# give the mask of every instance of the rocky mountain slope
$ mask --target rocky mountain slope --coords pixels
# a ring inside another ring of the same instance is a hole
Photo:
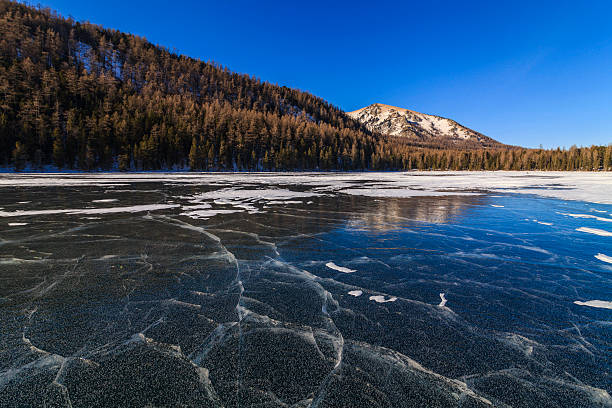
[[[425,114],[410,110],[378,103],[376,103],[347,114],[365,125],[369,130],[392,136],[402,137],[419,144],[432,144],[446,146],[498,147],[503,146],[500,142],[459,124],[453,120],[437,116]]]

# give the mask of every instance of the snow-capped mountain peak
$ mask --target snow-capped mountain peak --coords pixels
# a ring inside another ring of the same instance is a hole
[[[453,120],[438,116],[426,114],[407,109],[376,103],[352,112],[348,112],[349,116],[363,123],[369,130],[392,136],[407,138],[416,142],[427,143],[462,144],[468,143],[483,146],[501,145],[502,144],[480,133],[461,125]]]

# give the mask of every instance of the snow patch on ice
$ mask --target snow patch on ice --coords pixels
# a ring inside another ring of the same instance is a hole
[[[492,204],[491,206],[493,207],[500,208],[504,208],[504,206],[502,205],[496,205]]]
[[[530,194],[546,197],[603,204],[612,204],[612,196],[608,193],[612,188],[612,178],[605,172],[587,172],[475,171],[440,171],[422,172],[412,171],[408,172],[322,173],[251,173],[247,174],[191,173],[110,173],[84,174],[75,173],[35,174],[0,174],[0,186],[123,186],[135,183],[157,182],[190,185],[234,185],[241,188],[248,184],[269,185],[270,189],[254,190],[240,190],[236,188],[228,188],[198,195],[204,200],[220,198],[243,201],[259,197],[260,200],[288,200],[296,197],[300,198],[344,190],[348,194],[375,196],[423,196],[459,194],[463,195],[481,191],[497,194]],[[297,185],[314,189],[306,192],[295,192],[271,187],[275,185]],[[374,178],[378,184],[367,189],[359,188]],[[279,198],[278,191],[285,191],[285,195]]]
[[[302,201],[292,200],[283,201],[281,200],[275,200],[271,201],[268,201],[267,204],[270,205],[274,205],[293,204],[300,204],[304,203]]]
[[[192,211],[184,212],[180,214],[191,218],[198,219],[207,219],[219,214],[227,214],[243,212],[245,211],[242,209],[209,209],[207,210],[196,210]]]
[[[612,232],[607,231],[599,229],[594,228],[582,227],[581,227],[576,229],[576,231],[588,233],[597,235],[602,236],[612,236]]]
[[[119,200],[117,199],[99,199],[97,200],[93,200],[92,203],[104,203],[115,202]]]
[[[334,262],[329,262],[325,264],[328,268],[341,272],[346,273],[352,273],[357,271],[355,270],[344,267],[336,265]]]
[[[184,205],[180,208],[183,210],[199,210],[212,208],[212,205],[211,205],[207,203],[201,203],[203,204],[189,205]]]
[[[395,302],[397,299],[397,297],[392,296],[394,297],[386,298],[385,296],[381,295],[374,295],[369,297],[369,300],[379,303]]]
[[[594,257],[602,261],[607,263],[611,263],[612,265],[612,257],[601,253],[599,253]]]
[[[217,205],[227,205],[247,211],[252,214],[260,212],[259,208],[254,205],[257,203],[262,203],[264,208],[269,204],[275,205],[282,204],[302,204],[302,202],[294,199],[322,195],[315,192],[302,192],[279,188],[249,189],[224,188],[186,197],[180,197],[196,205],[202,204],[206,205],[210,201]],[[197,218],[205,218],[201,214]],[[248,180],[242,180],[244,184]]]
[[[91,208],[83,209],[62,209],[40,210],[31,210],[25,211],[21,210],[13,211],[0,211],[0,217],[9,217],[30,216],[39,215],[62,214],[76,215],[101,214],[124,213],[135,213],[147,211],[151,211],[174,208],[180,206],[177,204],[150,204],[146,205],[140,205],[124,207]]]
[[[10,227],[17,226],[24,226],[29,224],[27,223],[15,222],[13,223],[8,223],[8,226],[12,226]]]
[[[357,297],[361,296],[364,293],[360,290],[353,290],[348,292],[348,294],[352,296]]]
[[[445,297],[445,293],[440,293],[439,295],[441,299],[441,301],[438,306],[441,307],[445,307],[446,303],[447,303],[447,299]]]
[[[558,214],[568,216],[575,218],[584,218],[595,219],[599,221],[612,222],[612,218],[606,218],[597,216],[590,214],[578,214],[566,213],[558,212]]]
[[[582,301],[574,301],[574,304],[583,306],[587,306],[597,308],[612,309],[612,301],[594,300],[584,302]]]
[[[532,220],[536,223],[543,225],[552,226],[553,224],[554,223],[546,222],[539,221],[536,219]]]

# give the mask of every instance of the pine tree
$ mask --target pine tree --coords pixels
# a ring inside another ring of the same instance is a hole
[[[192,171],[193,170],[197,170],[201,168],[200,166],[199,159],[199,151],[198,147],[195,136],[192,140],[192,142],[191,147],[189,153],[189,165]]]
[[[53,163],[59,168],[63,168],[65,164],[65,152],[64,143],[61,136],[59,128],[55,128],[53,132]]]
[[[16,172],[23,170],[27,162],[28,158],[26,147],[21,142],[16,142],[15,147],[12,153],[12,157]]]

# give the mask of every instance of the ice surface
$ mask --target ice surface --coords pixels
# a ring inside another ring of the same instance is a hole
[[[249,174],[233,173],[226,174],[210,173],[139,173],[63,174],[1,174],[0,179],[0,186],[124,186],[132,184],[155,182],[194,185],[227,183],[237,185],[295,185],[317,187],[322,191],[335,191],[347,188],[353,194],[384,197],[386,193],[396,197],[420,196],[429,194],[436,196],[442,191],[458,193],[464,191],[484,190],[500,193],[532,194],[547,197],[596,203],[612,204],[612,196],[607,192],[612,191],[612,178],[607,172],[517,172],[498,171],[494,172],[429,172],[377,173],[256,173]],[[275,196],[275,192],[247,190],[250,194],[270,199],[285,200],[294,197],[305,197],[309,195]],[[223,191],[223,197],[231,199],[245,199],[244,193],[232,196],[234,189]],[[362,188],[364,182],[376,180],[378,185],[371,188]],[[394,189],[407,190],[402,192]]]
[[[587,214],[603,218],[612,212],[610,205],[584,202],[608,200],[609,175],[575,173],[406,173],[140,174],[0,175],[0,210],[6,218],[0,236],[0,406],[124,406],[297,407],[372,406],[525,406],[612,406],[608,309],[600,307],[611,300],[609,237],[591,231],[609,231],[605,221],[561,214]],[[108,197],[122,204],[91,202]],[[8,221],[28,224],[9,229]],[[504,204],[506,211],[490,207]]]

